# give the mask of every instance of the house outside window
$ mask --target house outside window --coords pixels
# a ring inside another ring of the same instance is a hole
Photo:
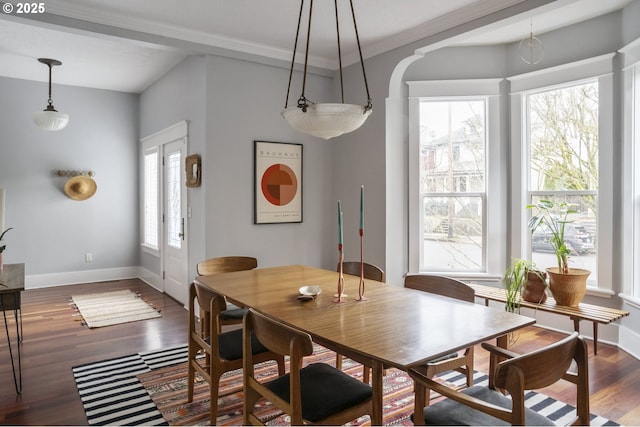
[[[421,159],[421,195],[423,211],[424,258],[421,267],[428,270],[440,269],[459,271],[483,269],[484,223],[486,128],[486,101],[482,99],[441,100],[425,98],[420,101],[420,149],[436,155]],[[434,189],[430,189],[428,183],[434,179],[440,184]]]
[[[499,227],[500,192],[496,189],[498,167],[490,171],[491,155],[498,156],[500,139],[497,131],[499,111],[498,99],[500,79],[492,80],[472,80],[461,82],[410,82],[410,186],[410,271],[436,272],[459,276],[473,276],[499,275],[499,257],[488,257],[488,242],[494,240],[496,231]]]

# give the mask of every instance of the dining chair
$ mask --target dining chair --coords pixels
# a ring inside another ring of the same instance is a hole
[[[385,282],[386,278],[385,272],[379,267],[373,264],[365,263],[361,263],[358,261],[349,261],[347,262],[343,262],[343,273],[360,277],[362,268],[363,277],[366,279],[373,280],[380,282]],[[370,374],[370,368],[363,365],[363,381],[369,384]],[[343,354],[336,354],[336,368],[342,369]],[[338,263],[337,267],[337,271],[339,271],[340,266]]]
[[[196,269],[198,275],[211,275],[238,271],[251,270],[257,268],[257,259],[253,257],[241,256],[225,256],[221,257],[211,258],[197,264]],[[243,316],[246,312],[246,308],[238,307],[230,303],[226,303],[228,308],[221,313],[221,325],[237,324],[241,324]]]
[[[474,303],[475,301],[475,291],[469,286],[462,282],[455,279],[443,276],[419,274],[421,275],[409,275],[405,276],[404,287]],[[467,387],[473,386],[474,360],[474,348],[470,347],[461,352],[452,353],[436,359],[416,368],[422,371],[427,377],[432,378],[436,375],[451,370],[455,370],[465,375]],[[426,395],[425,405],[428,406],[430,401],[430,394],[428,389]]]
[[[459,391],[439,383],[428,377],[421,371],[410,370],[409,374],[414,380],[416,390],[415,409],[413,420],[416,425],[525,425],[556,425],[553,421],[532,409],[525,407],[525,391],[547,387],[563,379],[575,384],[576,415],[566,425],[589,425],[590,419],[589,400],[588,351],[587,342],[575,332],[562,340],[526,354],[522,355],[483,342],[482,347],[489,351],[491,360],[495,363],[496,369],[490,373],[492,386],[475,386]],[[425,388],[434,390],[447,398],[424,408],[420,404],[424,399],[423,392]],[[567,372],[574,361],[578,372]],[[497,390],[506,390],[511,397],[507,397]]]
[[[189,315],[187,401],[193,402],[195,376],[196,372],[210,385],[210,421],[212,425],[216,425],[220,377],[226,372],[243,368],[242,329],[238,328],[221,334],[220,313],[226,309],[225,298],[203,285],[192,283],[189,292]],[[278,365],[278,371],[282,376],[285,371],[284,357],[269,351],[254,338],[252,349],[254,353],[252,360],[256,363],[274,359]],[[201,310],[200,322],[209,324],[207,328],[198,328],[195,307],[196,300]],[[203,335],[202,330],[210,331],[208,335]]]
[[[313,353],[313,343],[310,335],[274,320],[250,309],[244,319],[243,347],[244,351],[244,412],[243,417],[244,425],[263,425],[262,421],[255,412],[255,403],[263,397],[289,416],[291,425],[315,424],[324,425],[343,425],[364,415],[371,415],[373,410],[372,395],[372,387],[325,363],[311,363],[303,368],[303,358]],[[253,335],[271,351],[278,354],[289,356],[290,365],[289,373],[261,382],[254,374],[254,365],[257,361],[253,355],[254,342],[251,337]]]

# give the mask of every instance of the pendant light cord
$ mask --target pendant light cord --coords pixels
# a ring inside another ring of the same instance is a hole
[[[335,10],[336,31],[337,35],[337,46],[338,50],[339,70],[340,80],[341,100],[343,104],[344,102],[343,76],[342,68],[341,49],[339,26],[338,9],[337,0],[334,0]]]
[[[308,58],[310,41],[311,25],[313,4],[313,0],[310,0],[309,15],[307,34],[307,38],[305,52],[305,56],[303,76],[302,92],[298,100],[297,105],[302,111],[306,113],[308,104],[305,94],[306,82],[307,76]]]
[[[52,107],[53,109],[52,92],[52,64],[50,63],[48,63],[49,71],[49,80],[48,91],[49,95],[48,102],[49,107]]]
[[[298,41],[301,22],[302,12],[303,12],[304,0],[301,0],[301,4],[300,8],[298,21],[293,51],[291,63],[289,79],[287,93],[285,101],[285,110],[288,106],[288,101],[289,97],[293,71],[295,62],[295,56],[297,48]]]
[[[310,40],[313,0],[310,0],[309,14],[303,75],[302,91],[296,106],[306,113],[309,103],[305,96],[308,62]],[[365,86],[367,97],[367,103],[364,108],[364,114],[373,109],[363,58],[353,3],[353,0],[350,0],[350,5],[359,55]],[[295,64],[295,58],[299,37],[302,17],[305,0],[301,0],[299,15],[292,57],[287,92],[285,102],[285,109],[287,109],[292,79],[293,71]],[[343,72],[342,70],[341,49],[337,0],[334,0],[337,38],[341,96],[342,103],[344,103]]]
[[[364,82],[367,95],[367,104],[364,111],[365,113],[372,109],[372,102],[369,90],[365,69],[364,64],[359,36],[357,26],[354,8],[353,5],[353,0],[350,0],[351,11],[353,19],[354,27],[358,49],[363,75]]]

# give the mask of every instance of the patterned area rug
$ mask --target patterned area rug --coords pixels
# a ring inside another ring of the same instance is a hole
[[[131,290],[126,289],[117,291],[72,296],[70,303],[73,307],[77,309],[84,323],[90,328],[94,328],[108,326],[142,320],[161,317],[161,315],[156,309],[141,298],[140,294],[132,292]]]
[[[138,375],[138,379],[149,393],[161,413],[170,425],[209,425],[209,385],[197,375],[194,390],[194,400],[190,403],[186,403],[187,375],[187,363],[177,365]],[[411,378],[403,372],[395,369],[389,369],[384,379],[385,404],[384,409],[384,425],[413,425],[409,418],[413,410],[413,384]],[[218,416],[216,425],[242,425],[242,370],[237,370],[223,374],[220,386],[220,397],[218,401]],[[260,401],[257,414],[262,421],[268,425],[277,426],[290,424],[289,418],[268,402]],[[305,358],[304,365],[321,361],[335,366],[335,353],[316,344],[313,355]],[[277,367],[273,360],[256,365],[255,373],[262,381],[277,376]],[[359,379],[362,379],[362,365],[345,358],[343,362],[343,371]],[[350,425],[370,425],[370,418],[366,416],[351,423]],[[483,376],[479,374],[478,378],[481,382]]]
[[[207,385],[200,380],[196,385],[194,402],[186,403],[186,375],[187,345],[174,348],[144,353],[79,366],[72,369],[89,425],[208,425],[208,398]],[[384,425],[413,425],[409,417],[413,411],[413,390],[411,379],[403,372],[390,368],[384,380]],[[220,397],[217,425],[240,425],[242,420],[242,393],[234,390],[241,386],[241,370],[223,374],[220,393],[225,395]],[[526,404],[561,425],[575,413],[575,408],[539,393],[529,392],[526,397]],[[266,405],[260,411],[269,426],[287,424],[288,420]],[[335,364],[335,353],[318,346],[315,353],[306,363],[317,361]],[[361,365],[344,358],[342,369],[360,379],[362,373]],[[462,385],[465,381],[464,377],[456,372],[440,375],[439,380],[455,385]],[[266,377],[276,374],[275,362],[266,362],[255,367]],[[619,425],[614,422],[592,414],[590,425]],[[481,373],[475,373],[475,384],[486,384],[488,377]],[[369,418],[364,416],[351,425],[370,425]]]

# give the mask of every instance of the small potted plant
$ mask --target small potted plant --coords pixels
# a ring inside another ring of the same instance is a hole
[[[506,286],[506,291],[507,300],[505,306],[506,310],[512,312],[519,312],[521,300],[539,304],[544,302],[547,298],[546,291],[546,276],[544,272],[536,268],[535,264],[531,261],[520,258],[514,258],[511,264],[505,272],[503,280]]]
[[[528,226],[532,233],[538,228],[542,227],[557,258],[557,267],[546,268],[549,278],[549,287],[558,305],[577,306],[586,294],[586,280],[590,274],[589,270],[569,267],[569,256],[571,252],[565,241],[565,227],[567,223],[571,222],[568,218],[568,214],[577,212],[566,202],[556,203],[550,200],[543,199],[534,204],[527,205],[527,209],[532,209],[534,215],[529,219]]]

